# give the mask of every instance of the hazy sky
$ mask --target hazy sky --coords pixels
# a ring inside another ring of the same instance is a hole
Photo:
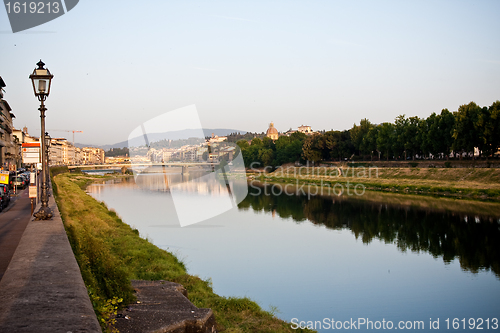
[[[265,131],[272,120],[280,132],[304,124],[316,129],[347,129],[364,117],[375,123],[391,121],[398,115],[426,117],[445,108],[456,110],[458,106],[473,101],[482,106],[489,106],[500,97],[500,1],[416,1],[166,1],[82,0],[75,8],[63,16],[41,26],[13,34],[4,8],[0,8],[0,75],[7,84],[5,96],[16,116],[14,124],[17,128],[28,127],[30,134],[38,136],[40,125],[38,102],[33,94],[29,77],[40,58],[54,75],[51,93],[47,101],[47,129],[82,130],[84,134],[76,134],[76,142],[91,144],[109,144],[126,140],[133,129],[152,118],[175,109],[195,104],[205,128],[231,128],[249,131]],[[52,136],[72,136],[64,132],[51,132]]]

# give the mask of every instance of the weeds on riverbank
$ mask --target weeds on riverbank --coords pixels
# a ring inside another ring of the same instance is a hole
[[[53,177],[54,194],[71,244],[95,309],[103,329],[109,331],[111,317],[108,304],[117,305],[109,301],[123,299],[122,306],[135,300],[130,280],[134,279],[145,280],[167,280],[182,284],[188,292],[188,297],[195,306],[202,308],[212,308],[216,319],[218,331],[237,332],[291,332],[290,324],[276,318],[270,313],[262,310],[259,305],[247,298],[222,297],[214,293],[209,282],[188,274],[183,263],[170,253],[155,246],[139,236],[139,232],[126,224],[112,211],[108,210],[106,206],[85,193],[82,189],[89,181],[102,177],[89,176],[79,173],[73,174],[61,173]],[[306,332],[300,329],[292,331]]]

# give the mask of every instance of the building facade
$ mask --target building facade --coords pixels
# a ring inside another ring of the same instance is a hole
[[[78,148],[65,138],[51,138],[51,145],[49,149],[49,165],[53,166],[56,165],[80,165],[101,164],[105,164],[105,153],[103,149],[92,147]]]
[[[13,135],[14,129],[13,124],[13,120],[15,117],[9,104],[4,98],[4,88],[6,84],[0,76],[0,168],[4,170],[14,170],[20,166],[21,160],[20,142],[17,136]]]
[[[298,127],[298,131],[307,135],[310,135],[314,133],[311,128],[311,127],[306,125],[302,125]]]

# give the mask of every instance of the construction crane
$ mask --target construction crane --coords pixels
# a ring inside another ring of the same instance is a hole
[[[75,133],[83,133],[83,131],[73,130],[48,130],[46,131],[53,132],[72,132],[73,134],[73,147],[75,143]]]

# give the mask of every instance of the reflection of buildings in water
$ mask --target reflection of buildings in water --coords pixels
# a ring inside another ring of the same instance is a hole
[[[178,174],[143,174],[136,177],[136,185],[142,188],[154,191],[169,191],[171,187],[175,187],[175,189],[183,192],[196,193],[204,195],[219,196],[223,195],[226,196],[228,192],[227,188],[223,180],[219,180],[214,177],[206,177],[212,173],[197,173],[195,174],[184,175]]]
[[[103,184],[92,184],[92,185],[87,187],[86,189],[86,193],[94,194],[98,194],[97,195],[99,198],[102,191]]]
[[[129,178],[113,179],[109,180],[102,184],[121,184],[121,186],[126,187],[135,187],[136,185],[135,181],[134,181],[133,177],[127,177]]]
[[[163,173],[141,174],[134,178],[126,178],[109,180],[98,184],[96,183],[86,189],[88,193],[100,195],[104,184],[118,184],[122,188],[138,188],[153,191],[168,192],[172,186],[175,186],[175,190],[190,193],[197,193],[202,195],[219,196],[227,196],[228,190],[223,179],[218,179],[214,177],[203,177],[214,173],[198,172],[194,172],[187,175]]]
[[[121,187],[134,188],[138,187],[137,186],[133,178],[122,178],[118,179],[113,179],[105,181],[97,182],[94,183],[87,187],[86,191],[87,193],[96,194],[101,194],[103,186],[110,184],[120,184]]]

